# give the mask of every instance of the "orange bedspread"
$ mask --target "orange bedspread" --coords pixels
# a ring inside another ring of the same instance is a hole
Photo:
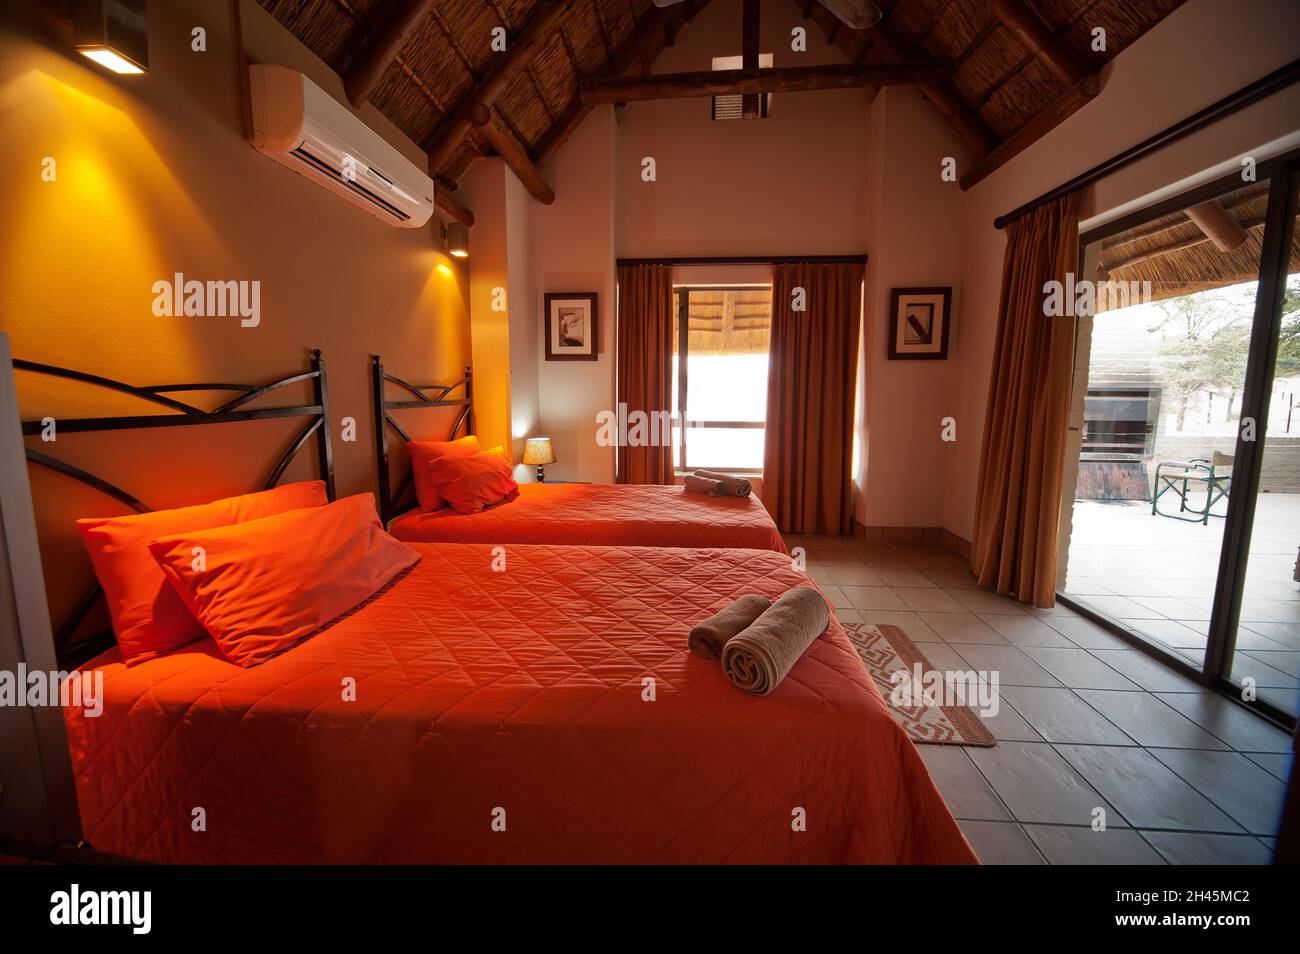
[[[127,669],[105,654],[105,712],[94,720],[71,708],[66,713],[85,836],[99,849],[169,862],[972,862],[973,855],[910,742],[891,716],[837,622],[818,639],[772,696],[753,698],[730,686],[716,666],[686,653],[688,625],[744,591],[776,595],[806,579],[772,551],[511,546],[505,572],[492,572],[490,545],[416,545],[423,558],[408,575],[350,616],[284,655],[250,671],[225,663],[206,648],[179,652]],[[806,816],[806,831],[791,830],[797,808]],[[343,698],[347,678],[355,679],[355,702]],[[192,830],[197,809],[202,807],[206,831]]]
[[[517,500],[474,514],[459,514],[448,508],[430,513],[416,509],[394,519],[389,529],[396,538],[410,542],[464,542],[598,545],[756,548],[785,552],[785,546],[776,526],[758,497],[715,497],[689,492],[674,485],[549,484],[522,483]]]

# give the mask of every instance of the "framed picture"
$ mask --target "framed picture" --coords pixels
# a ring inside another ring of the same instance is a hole
[[[596,293],[555,293],[544,295],[544,320],[545,360],[581,360],[594,361],[598,359],[598,337],[599,323]]]
[[[947,359],[950,325],[951,287],[929,287],[925,288],[896,288],[892,290],[888,348],[888,359]]]

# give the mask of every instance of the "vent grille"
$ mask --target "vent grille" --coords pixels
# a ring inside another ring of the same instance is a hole
[[[330,179],[398,220],[405,221],[410,220],[410,215],[344,176],[327,162],[316,156],[302,146],[297,146],[291,154]],[[372,168],[370,172],[379,178],[391,184],[391,180]]]
[[[743,95],[739,94],[712,96],[712,120],[737,120],[743,118]],[[769,114],[771,93],[767,93],[759,95],[759,105],[758,118],[767,118]]]

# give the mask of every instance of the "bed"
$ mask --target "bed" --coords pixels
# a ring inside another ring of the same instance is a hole
[[[510,547],[505,572],[492,572],[493,548],[486,544],[413,544],[422,558],[410,571],[355,612],[284,655],[251,670],[225,663],[206,643],[126,669],[110,650],[90,664],[104,673],[104,714],[91,719],[75,708],[65,711],[84,832],[95,848],[156,861],[198,863],[970,863],[974,857],[911,743],[892,717],[837,621],[816,641],[773,695],[753,698],[727,683],[719,667],[685,652],[688,626],[744,591],[775,595],[808,580],[782,555],[767,550],[525,545]],[[355,702],[343,699],[349,679],[355,680]],[[193,830],[199,808],[206,830]]]
[[[449,510],[427,512],[411,505],[413,490],[409,463],[403,465],[401,479],[393,489],[394,465],[388,442],[390,430],[407,443],[411,438],[392,412],[449,408],[456,411],[449,434],[453,438],[472,433],[472,371],[467,366],[464,378],[449,385],[415,385],[386,371],[379,356],[373,356],[371,365],[380,515],[394,536],[407,542],[467,542],[755,548],[787,552],[777,527],[758,497],[711,497],[671,485],[594,484],[521,484],[519,498],[475,514],[459,514]],[[389,385],[406,393],[403,401],[388,398]]]
[[[725,546],[786,552],[785,545],[773,521],[757,497],[709,497],[669,485],[562,484],[521,483],[517,500],[473,514],[459,514],[450,508],[429,512],[415,508],[391,520],[388,530],[401,541],[420,542],[565,543],[570,544],[698,547]]]

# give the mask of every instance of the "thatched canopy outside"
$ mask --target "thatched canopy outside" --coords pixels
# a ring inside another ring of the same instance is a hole
[[[739,290],[691,289],[688,302],[689,354],[696,355],[764,354],[768,351],[771,325],[771,287]]]
[[[1005,140],[1065,93],[1065,85],[995,14],[987,0],[876,0],[884,12],[883,23],[866,31],[850,30],[815,0],[790,0],[789,4],[766,2],[763,17],[788,17],[791,27],[807,20],[852,62],[878,64],[892,60],[875,39],[885,33],[906,56],[940,58],[952,62],[951,89],[994,144]],[[502,25],[513,38],[549,0],[434,0],[369,98],[372,103],[426,151],[439,142],[449,116],[470,97],[493,65],[491,29]],[[663,31],[662,20],[656,24],[651,0],[570,0],[559,27],[495,103],[506,127],[532,155],[544,154],[547,138],[581,112],[578,80],[601,75],[643,31]],[[1184,0],[1024,0],[1070,52],[1095,71],[1181,4]],[[272,14],[336,71],[345,72],[396,0],[258,0]],[[453,182],[475,158],[493,151],[478,134],[471,134],[435,173]],[[646,72],[666,41],[662,35],[630,69],[631,74]],[[719,37],[719,53],[733,53],[739,38],[739,21],[736,36]],[[1106,51],[1092,50],[1094,27],[1106,29]]]
[[[1268,182],[1262,182],[1243,188],[1222,199],[1221,204],[1227,212],[1248,234],[1247,241],[1231,251],[1221,251],[1183,211],[1170,214],[1105,240],[1100,251],[1101,270],[1097,281],[1108,279],[1114,282],[1150,282],[1151,301],[1160,301],[1257,279],[1262,249],[1264,217],[1268,196]],[[1290,272],[1300,271],[1300,232],[1292,228]],[[1103,298],[1098,302],[1097,312],[1120,306],[1123,302]]]

